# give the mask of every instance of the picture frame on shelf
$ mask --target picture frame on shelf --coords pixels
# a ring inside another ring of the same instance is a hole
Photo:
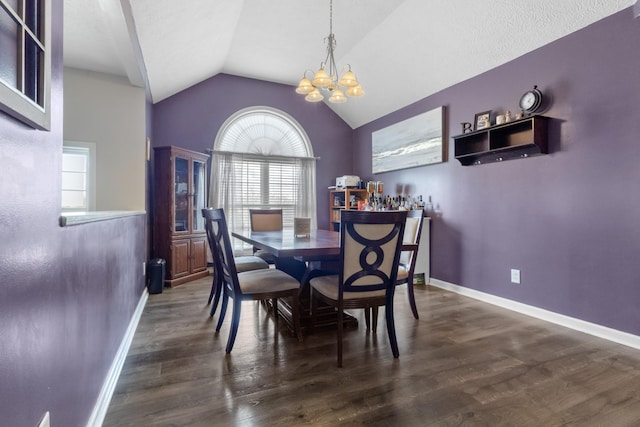
[[[490,118],[491,114],[491,110],[487,110],[487,111],[476,113],[474,119],[474,130],[478,130],[487,128],[491,126]]]

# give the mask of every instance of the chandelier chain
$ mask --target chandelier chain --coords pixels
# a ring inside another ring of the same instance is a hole
[[[332,6],[333,0],[330,0],[330,34],[333,34],[332,27]]]

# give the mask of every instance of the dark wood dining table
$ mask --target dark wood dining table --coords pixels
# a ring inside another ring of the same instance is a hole
[[[253,232],[249,231],[237,232],[232,232],[232,236],[237,238],[269,253],[281,261],[294,259],[298,261],[306,263],[316,263],[307,267],[311,268],[318,267],[319,263],[335,262],[339,259],[340,251],[340,233],[335,231],[323,230],[314,230],[307,236],[295,237],[292,229],[284,229],[280,231],[269,231]]]
[[[280,231],[254,232],[249,231],[231,232],[232,236],[273,255],[276,259],[276,268],[281,269],[299,280],[301,284],[299,296],[301,307],[301,323],[304,332],[310,325],[310,297],[309,280],[317,276],[337,273],[340,254],[340,232],[325,230],[312,230],[309,236],[295,237],[293,229],[284,229]],[[335,311],[330,307],[320,307],[319,312],[316,317],[316,327],[335,325],[336,321]],[[280,307],[279,312],[286,321],[292,327],[290,302],[284,300]],[[357,327],[357,320],[350,316],[344,316],[344,327]]]

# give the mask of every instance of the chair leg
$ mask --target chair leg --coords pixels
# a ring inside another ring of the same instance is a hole
[[[394,358],[399,358],[399,353],[396,335],[394,322],[393,305],[393,297],[391,300],[387,299],[385,309],[387,328],[387,330],[391,347]]]
[[[301,330],[300,314],[300,310],[299,297],[297,291],[291,298],[291,302],[292,312],[294,327],[294,331],[297,337],[300,342],[303,340]]]
[[[236,337],[240,321],[242,298],[234,298],[233,302],[232,323],[226,347],[226,353],[231,353]]]
[[[314,295],[314,290],[313,287],[310,291],[310,323],[309,332],[311,335],[314,331],[316,319],[317,309],[317,300]]]
[[[343,311],[342,307],[338,307],[337,318],[338,325],[337,336],[337,350],[338,366],[340,369],[343,365],[343,325]]]
[[[222,296],[222,304],[218,322],[216,328],[216,332],[220,332],[219,331],[222,325],[227,309],[228,301],[229,297],[226,293]]]
[[[409,301],[410,306],[414,317],[415,319],[419,319],[419,317],[415,300],[414,291],[413,279],[410,277],[407,283],[407,290]]]
[[[212,285],[212,292],[214,292],[213,304],[211,307],[210,313],[210,317],[213,317],[217,309],[222,291],[222,287],[220,283],[214,278]],[[210,302],[211,300],[211,295],[210,297]],[[215,291],[214,289],[215,286]]]
[[[278,326],[278,300],[277,298],[273,298],[272,301],[272,305],[274,320],[276,327]]]
[[[378,313],[378,306],[374,306],[373,308],[372,306],[372,333],[375,334],[377,333]]]
[[[368,307],[367,306],[364,310],[365,319],[366,329],[368,332],[371,328],[371,309]]]

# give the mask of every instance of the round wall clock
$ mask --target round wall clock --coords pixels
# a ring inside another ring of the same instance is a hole
[[[540,90],[537,89],[537,86],[534,86],[534,88],[524,93],[520,98],[519,105],[523,113],[532,114],[540,108],[542,102],[543,96]]]

